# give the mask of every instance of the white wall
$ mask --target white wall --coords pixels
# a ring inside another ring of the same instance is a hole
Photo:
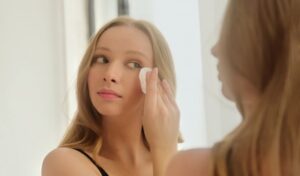
[[[63,93],[65,89],[64,63],[63,54],[64,56],[62,18],[62,0],[28,0],[24,1],[20,0],[0,0],[0,91],[0,175],[3,176],[36,176],[40,175],[40,170],[43,157],[49,150],[55,147],[62,134],[62,130],[66,123],[66,119],[64,115]]]
[[[77,104],[76,99],[76,79],[79,66],[80,62],[85,51],[88,43],[88,29],[87,6],[87,1],[79,0],[63,0],[63,13],[60,18],[64,19],[64,36],[63,41],[64,39],[65,57],[64,56],[65,61],[66,88],[64,91],[67,108],[67,114],[69,121],[73,117],[76,111]]]

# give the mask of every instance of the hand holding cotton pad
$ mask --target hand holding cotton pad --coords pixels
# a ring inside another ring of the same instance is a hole
[[[146,73],[150,71],[152,71],[152,69],[148,67],[145,67],[141,69],[139,74],[139,78],[141,87],[143,93],[146,94]]]

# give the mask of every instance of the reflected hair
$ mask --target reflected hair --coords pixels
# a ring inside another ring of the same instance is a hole
[[[257,106],[250,116],[243,119],[240,125],[222,141],[213,147],[211,176],[300,176],[300,0],[230,0],[228,5],[223,24],[223,29],[221,34],[221,38],[225,43],[223,50],[228,68],[233,70],[251,82],[255,87],[261,93],[261,97]],[[234,88],[234,84],[232,84],[236,99],[238,100],[242,98]],[[241,102],[237,101],[237,105],[243,109],[245,108]]]

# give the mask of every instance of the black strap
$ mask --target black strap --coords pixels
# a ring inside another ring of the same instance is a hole
[[[93,159],[86,153],[82,150],[80,149],[75,149],[77,148],[73,149],[78,151],[84,155],[97,167],[100,172],[102,176],[109,176],[104,169],[97,164],[94,160],[95,159]]]

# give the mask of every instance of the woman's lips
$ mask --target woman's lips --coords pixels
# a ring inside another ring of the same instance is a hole
[[[108,100],[119,98],[119,97],[113,94],[100,93],[99,95],[101,95],[99,96],[105,99],[110,99]]]
[[[104,99],[109,100],[111,100],[121,98],[121,96],[119,94],[112,90],[102,90],[96,93],[98,94],[98,95]]]

